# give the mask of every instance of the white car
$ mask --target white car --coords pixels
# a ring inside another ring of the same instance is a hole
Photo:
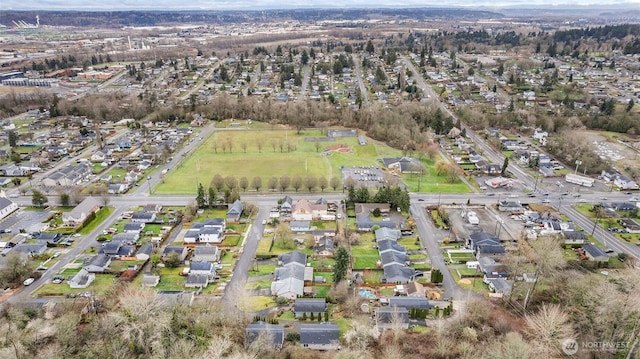
[[[551,201],[551,200],[547,198],[548,199],[545,199],[541,202],[544,203],[550,203]]]
[[[263,220],[262,221],[262,225],[266,225],[267,224],[267,220],[265,219]]]
[[[27,278],[23,283],[24,286],[28,286],[32,284],[35,280],[34,278]]]

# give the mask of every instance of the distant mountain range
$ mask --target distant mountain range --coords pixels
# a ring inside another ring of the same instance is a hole
[[[192,0],[186,2],[179,2],[172,0],[118,0],[98,1],[76,0],[41,0],[35,1],[13,0],[2,0],[0,4],[0,10],[76,10],[99,11],[156,10],[246,10],[285,9],[307,9],[312,8],[325,9],[348,8],[409,8],[434,6],[439,7],[443,6],[443,2],[434,0],[404,0],[399,2],[392,0],[352,0],[347,2],[320,0],[313,1],[303,0],[290,0],[285,2],[278,0]],[[529,8],[533,7],[556,8],[583,6],[596,7],[602,9],[614,7],[619,8],[640,7],[640,0],[633,0],[622,3],[615,0],[560,0],[556,1],[542,0],[499,0],[495,1],[487,0],[474,1],[466,0],[453,0],[445,3],[447,7],[479,7],[486,6],[494,8],[525,7]]]
[[[44,10],[0,10],[0,25],[14,28],[14,22],[19,23],[35,24],[38,16],[42,26],[111,27],[134,26],[151,26],[192,23],[232,23],[288,20],[307,21],[377,19],[385,18],[427,20],[437,19],[456,20],[469,20],[511,18],[541,18],[572,19],[597,19],[596,23],[640,23],[640,5],[628,3],[626,8],[620,4],[613,6],[548,6],[536,5],[535,1],[526,8],[520,6],[496,7],[498,6],[452,7],[445,8],[439,7],[356,7],[361,0],[357,0],[347,8],[330,7],[322,8],[295,8],[295,0],[288,9],[260,9],[254,8],[242,10],[179,9],[167,8],[160,9],[165,0],[156,0],[159,5],[147,10],[135,9],[144,5],[129,6],[128,1],[121,0],[110,10],[99,9],[97,4],[92,10],[85,9],[91,5],[81,6],[73,10],[70,5],[80,1],[68,1],[65,6],[67,10],[48,9]],[[25,7],[30,6],[51,7],[59,1],[42,0],[36,5],[21,5]],[[0,8],[5,7],[7,1],[11,4],[14,0],[0,0]],[[228,1],[228,7],[237,6],[241,3]],[[259,1],[264,7],[269,2]],[[201,0],[194,0],[197,5]],[[216,2],[218,6],[224,3]]]

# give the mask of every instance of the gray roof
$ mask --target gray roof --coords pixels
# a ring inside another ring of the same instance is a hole
[[[213,267],[213,264],[209,262],[203,261],[191,261],[190,264],[190,270],[203,271],[211,271]]]
[[[390,240],[382,240],[377,243],[379,252],[381,253],[388,252],[393,252],[406,253],[406,249],[403,245],[398,245],[396,241]]]
[[[152,244],[148,243],[141,246],[136,253],[137,254],[142,254],[151,255],[152,251],[153,253],[153,248]]]
[[[483,254],[500,254],[505,253],[506,250],[505,247],[499,244],[497,245],[490,244],[484,245],[486,244],[482,244],[477,246],[477,252]]]
[[[603,250],[596,246],[590,243],[586,244],[582,247],[584,251],[592,257],[600,257],[604,256],[606,257],[607,255]]]
[[[167,255],[171,253],[171,252],[175,252],[179,254],[181,256],[186,247],[180,246],[168,246],[164,248],[163,255]]]
[[[284,326],[279,325],[270,324],[262,322],[258,322],[247,325],[246,330],[246,340],[247,344],[249,344],[258,338],[262,334],[270,335],[269,336],[272,341],[274,347],[281,347],[284,341]]]
[[[329,344],[336,343],[339,339],[339,330],[337,324],[330,322],[324,322],[326,323],[314,324],[300,324],[300,344]]]
[[[380,254],[383,265],[387,265],[393,263],[398,263],[403,264],[407,262],[410,260],[408,255],[389,251],[390,252],[385,252]]]
[[[327,251],[333,253],[334,251],[334,243],[333,241],[330,237],[324,236],[323,237],[319,239],[317,244],[316,245],[316,250],[319,251]]]
[[[119,234],[115,234],[112,238],[112,241],[135,242],[139,239],[139,234],[137,233],[117,233]]]
[[[22,253],[29,254],[34,253],[38,254],[43,252],[47,249],[46,243],[37,243],[33,244],[19,244],[15,246],[12,250],[15,251]]]
[[[242,213],[243,209],[243,205],[241,201],[240,200],[236,200],[234,203],[229,206],[227,213],[227,215],[232,214],[240,215]]]
[[[137,230],[139,231],[143,229],[145,224],[141,223],[127,222],[129,223],[125,223],[124,227],[124,231],[132,231]]]
[[[375,237],[377,241],[388,239],[392,239],[396,240],[401,237],[401,232],[398,230],[385,227],[381,227],[375,231]]]
[[[399,264],[390,264],[383,268],[384,275],[384,279],[388,282],[394,282],[398,281],[403,282],[407,282],[411,281],[411,278],[415,275],[415,271],[413,268],[404,266]]]
[[[204,274],[194,274],[190,273],[187,277],[185,284],[189,285],[200,286],[206,286],[208,283],[208,275]]]
[[[105,254],[110,254],[114,255],[118,253],[118,252],[122,246],[122,242],[118,241],[111,241],[113,242],[106,243],[102,248],[102,252]]]
[[[290,224],[290,228],[310,228],[311,222],[309,221],[291,221]]]
[[[376,318],[377,322],[382,323],[391,323],[395,319],[394,315],[401,320],[402,323],[409,323],[409,313],[408,309],[401,307],[380,307],[376,309]]]
[[[319,313],[324,313],[327,309],[327,304],[325,298],[296,298],[294,305],[294,311],[296,312]]]
[[[144,211],[138,211],[133,213],[131,218],[134,219],[150,220],[154,217],[155,213],[154,212]]]
[[[389,307],[396,306],[399,308],[405,308],[409,311],[411,308],[426,309],[430,309],[431,307],[427,298],[425,297],[399,297],[395,296],[393,297],[389,297]]]
[[[0,209],[2,209],[6,208],[12,204],[14,203],[14,202],[6,198],[2,197],[0,197]]]
[[[199,255],[213,255],[218,254],[219,250],[217,246],[205,245],[203,246],[198,246],[194,248],[194,256]]]
[[[71,211],[66,214],[65,217],[80,218],[83,214],[88,215],[92,209],[96,207],[100,207],[100,203],[97,198],[91,197],[87,197]]]
[[[284,266],[285,266],[290,263],[298,263],[305,267],[306,263],[306,254],[302,252],[296,251],[292,251],[294,252],[291,252],[280,255],[278,259],[282,262]]]
[[[91,265],[93,266],[105,268],[109,263],[110,262],[110,258],[106,255],[102,254],[99,254],[94,256],[84,265],[87,266]]]
[[[120,248],[117,254],[118,256],[123,257],[128,257],[134,254],[136,249],[136,247],[132,245],[125,245]]]

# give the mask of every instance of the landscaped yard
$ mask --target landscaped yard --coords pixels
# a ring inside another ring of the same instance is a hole
[[[353,270],[369,268],[375,269],[378,261],[380,260],[380,256],[378,250],[374,248],[376,242],[368,241],[362,241],[361,239],[361,243],[357,245],[351,245],[351,253],[353,264]]]
[[[240,300],[238,303],[239,308],[244,311],[254,312],[277,306],[274,300],[272,297],[264,296],[250,296],[248,297],[244,297],[244,300]]]
[[[295,130],[262,130],[260,131],[232,131],[216,132],[167,176],[165,182],[157,187],[154,192],[159,194],[170,193],[190,194],[195,192],[198,181],[206,187],[216,174],[223,176],[247,177],[251,181],[253,177],[258,176],[262,178],[261,192],[268,192],[267,184],[270,177],[293,176],[324,176],[327,180],[335,176],[340,178],[340,166],[378,165],[377,160],[382,157],[400,157],[402,152],[369,138],[368,145],[362,146],[358,145],[357,138],[342,138],[333,142],[320,142],[316,149],[317,142],[304,141],[306,137],[323,137],[320,130],[303,131],[299,136]],[[325,147],[337,144],[347,144],[352,152],[345,153],[333,151],[327,157],[322,154]],[[287,144],[291,144],[292,151],[287,151]],[[317,187],[316,192],[321,192]]]
[[[54,296],[65,296],[69,294],[78,294],[84,292],[91,292],[96,295],[101,295],[107,292],[114,284],[118,279],[112,275],[104,274],[97,274],[95,280],[89,287],[82,289],[71,289],[65,280],[62,284],[55,284],[49,283],[44,285],[37,290],[34,295],[39,297]]]
[[[103,207],[96,213],[96,217],[79,231],[80,234],[86,235],[90,233],[101,223],[113,213],[114,209],[113,207]]]

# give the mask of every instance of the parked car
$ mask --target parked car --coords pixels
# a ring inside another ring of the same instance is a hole
[[[23,283],[24,286],[28,286],[32,284],[35,280],[34,278],[30,277],[31,278],[27,278]]]
[[[52,283],[55,284],[60,284],[66,279],[62,276],[55,276],[54,278],[53,276]]]

